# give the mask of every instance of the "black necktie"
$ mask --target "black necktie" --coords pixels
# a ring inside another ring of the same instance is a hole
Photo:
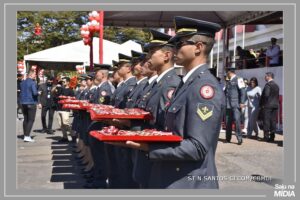
[[[184,84],[183,79],[181,79],[181,81],[177,87],[173,96],[173,97],[176,96],[176,95],[180,89]]]
[[[148,80],[143,89],[144,91],[149,85],[149,83]]]

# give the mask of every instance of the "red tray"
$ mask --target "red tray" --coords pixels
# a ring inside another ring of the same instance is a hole
[[[64,99],[77,99],[73,96],[60,96],[57,98]]]
[[[112,142],[130,141],[143,142],[178,142],[182,141],[182,137],[176,135],[160,136],[128,136],[110,135],[106,135],[102,134],[97,131],[90,131],[90,133],[89,134],[95,138],[101,141]]]
[[[92,103],[88,103],[80,102],[79,104],[83,109],[88,110],[92,108],[93,106],[93,104]]]
[[[69,106],[70,104],[64,104],[63,104],[62,108],[65,109],[78,110],[86,110],[86,108],[80,107],[82,106],[78,107],[75,107]],[[73,105],[75,104],[71,104],[71,105]]]
[[[89,110],[91,118],[91,120],[95,121],[105,119],[134,119],[151,120],[152,118],[153,117],[149,114],[145,115],[111,115],[113,114],[101,115],[97,114],[94,110]]]
[[[79,100],[73,99],[69,100],[71,99],[64,99],[59,101],[58,102],[58,103],[63,104],[80,104],[83,103],[81,102],[85,100]]]

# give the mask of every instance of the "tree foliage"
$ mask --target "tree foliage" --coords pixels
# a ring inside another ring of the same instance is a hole
[[[28,11],[19,11],[17,14],[17,56],[18,60],[23,60],[24,55],[33,53],[53,47],[76,41],[81,40],[80,33],[80,27],[88,22],[88,11],[62,11],[58,12],[48,11],[40,11],[36,12]],[[149,35],[144,29],[131,28],[109,27],[104,27],[104,38],[113,42],[120,43],[126,42],[128,40],[134,40],[143,43],[148,41]],[[36,24],[37,22],[42,28],[42,34],[38,37],[34,32]],[[99,36],[96,33],[95,36]]]
[[[46,11],[36,12],[31,12],[23,11],[17,13],[17,28],[18,60],[22,59],[24,55],[68,43],[80,40],[81,39],[79,31],[81,25],[87,23],[87,16],[88,12],[50,12]],[[42,34],[38,36],[34,34],[34,30],[36,23],[39,23],[42,28]]]

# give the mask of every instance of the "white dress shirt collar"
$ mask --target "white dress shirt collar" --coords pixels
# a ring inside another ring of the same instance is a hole
[[[121,84],[125,81],[120,81],[117,86],[117,87],[121,86]]]
[[[97,87],[98,88],[100,88],[103,84],[104,83],[107,81],[103,81],[105,82],[101,82]]]
[[[188,79],[193,73],[195,71],[200,67],[206,64],[207,63],[202,63],[204,64],[201,64],[195,67],[188,72],[182,79],[183,82],[185,83]]]
[[[129,79],[134,78],[135,78],[135,76],[132,76],[128,78],[123,82],[126,83]]]
[[[156,80],[158,84],[158,82],[163,78],[163,76],[173,69],[175,68],[172,67],[166,70],[158,76]]]
[[[148,83],[150,84],[159,76],[157,74],[155,75],[150,78],[149,77]]]
[[[138,81],[137,80],[137,85],[141,82],[147,78],[148,77],[145,77],[143,78]]]

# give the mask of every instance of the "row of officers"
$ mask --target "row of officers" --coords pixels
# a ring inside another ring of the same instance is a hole
[[[217,172],[215,161],[215,154],[224,113],[226,106],[225,94],[217,79],[212,75],[207,64],[209,54],[214,44],[215,33],[219,31],[221,27],[214,23],[179,16],[174,18],[176,34],[174,37],[151,29],[151,41],[144,46],[144,53],[133,52],[131,57],[119,53],[119,61],[113,62],[114,74],[114,79],[119,81],[115,89],[108,80],[108,72],[112,65],[101,65],[92,73],[85,74],[80,77],[82,90],[76,94],[76,99],[87,100],[96,104],[110,104],[117,108],[141,108],[151,113],[153,117],[151,121],[143,120],[121,120],[117,119],[101,121],[91,121],[89,114],[85,111],[74,112],[74,120],[72,124],[72,130],[77,133],[79,137],[76,150],[78,162],[84,166],[82,173],[86,179],[85,188],[183,188],[218,189]],[[183,138],[180,143],[143,143],[131,141],[105,143],[90,136],[89,132],[93,130],[100,130],[104,127],[111,125],[124,130],[141,130],[154,128],[161,131],[168,131]],[[233,94],[243,88],[238,82],[232,82],[226,91]],[[174,67],[175,63],[184,67],[186,75],[180,78],[176,73]],[[237,134],[238,143],[242,143],[241,134]],[[227,141],[231,140],[231,133],[227,132]],[[229,99],[229,104],[234,103],[233,99]],[[193,177],[208,177],[195,179]]]

